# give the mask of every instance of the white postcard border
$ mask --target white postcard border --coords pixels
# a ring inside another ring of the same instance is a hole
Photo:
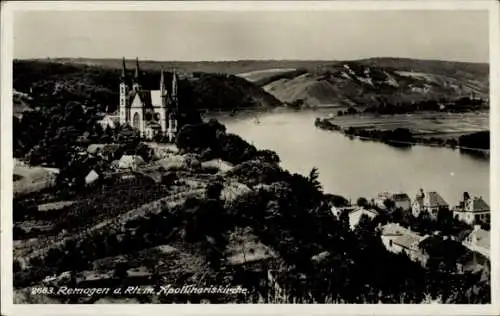
[[[1,18],[1,119],[2,126],[1,141],[1,271],[2,315],[87,315],[104,314],[109,315],[161,314],[190,315],[196,314],[211,315],[249,315],[258,314],[267,315],[284,314],[288,315],[329,314],[335,313],[361,315],[385,314],[400,315],[500,315],[499,300],[500,286],[499,282],[500,236],[499,222],[500,198],[495,192],[500,192],[499,184],[500,166],[498,149],[500,145],[499,125],[500,121],[499,96],[500,81],[499,18],[499,6],[497,1],[420,1],[263,1],[170,1],[166,2],[140,1],[15,1],[2,3]],[[490,190],[492,212],[491,216],[492,290],[492,304],[486,305],[304,305],[180,305],[19,305],[13,304],[12,281],[12,173],[13,164],[12,155],[12,101],[13,13],[17,10],[93,10],[190,11],[204,10],[233,11],[250,11],[273,10],[283,11],[302,10],[490,10],[490,119],[491,141]]]

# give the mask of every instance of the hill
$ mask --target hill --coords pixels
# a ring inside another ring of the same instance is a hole
[[[174,68],[182,72],[201,72],[214,73],[237,74],[269,69],[273,68],[280,69],[292,69],[301,68],[314,69],[320,66],[335,63],[334,61],[316,60],[246,60],[224,61],[163,61],[141,60],[141,68],[146,71],[158,69],[161,65],[165,68]],[[121,68],[122,64],[122,59],[105,59],[83,58],[55,58],[51,59],[32,59],[23,61],[35,61],[41,63],[59,63],[71,65],[83,65],[117,69]],[[135,60],[126,60],[127,68],[132,69],[135,65]]]
[[[314,69],[301,69],[269,75],[268,78],[260,78],[256,83],[262,85],[265,90],[284,102],[294,102],[300,99],[310,106],[333,105],[368,107],[389,104],[413,103],[427,101],[449,102],[473,95],[477,99],[488,100],[489,90],[489,73],[487,64],[481,64],[403,59],[380,58],[354,61],[340,62],[332,64],[319,66]]]
[[[101,111],[107,107],[109,111],[114,111],[118,102],[118,88],[121,68],[97,63],[89,65],[82,62],[76,63],[35,60],[15,60],[13,67],[13,85],[16,90],[25,93],[30,92],[40,96],[54,96],[64,90],[64,97],[60,101],[76,101],[85,103],[89,106],[97,106]],[[248,81],[233,75],[220,73],[186,72],[180,71],[179,96],[182,104],[188,104],[191,109],[218,109],[231,110],[238,107],[279,106],[281,102],[254,84]],[[155,89],[159,86],[160,66],[168,69],[167,65],[160,63],[141,65],[142,77],[142,86],[147,89]],[[129,64],[128,69],[133,70],[133,65]],[[35,107],[41,104],[34,104]]]
[[[179,61],[141,61],[141,70],[153,74],[152,84],[156,85],[156,71],[162,66],[167,69],[174,68],[183,73],[212,73],[203,79],[212,82],[209,78],[216,76],[230,78],[224,82],[234,87],[235,79],[227,75],[236,75],[258,86],[263,87],[265,91],[281,101],[290,103],[301,100],[311,106],[333,105],[356,106],[377,106],[381,104],[393,104],[429,101],[454,101],[463,97],[469,97],[473,92],[475,97],[487,100],[489,92],[489,65],[482,63],[472,63],[432,60],[421,60],[402,58],[371,58],[351,61],[319,60],[253,60],[185,62]],[[102,72],[114,73],[104,81],[114,84],[107,89],[115,90],[118,70],[121,66],[121,59],[58,58],[54,59],[24,60],[16,63],[35,63],[39,65],[53,64],[82,69],[98,69]],[[256,99],[269,100],[266,103],[278,104],[273,100],[251,88],[243,88],[244,83],[237,83],[243,90],[250,89],[261,96]],[[126,60],[127,67],[133,70],[134,60]],[[216,107],[223,107],[220,103]]]

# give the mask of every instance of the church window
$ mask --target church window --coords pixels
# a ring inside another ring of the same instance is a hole
[[[156,112],[154,116],[154,118],[156,121],[160,121],[160,113]]]
[[[139,129],[140,129],[140,117],[139,113],[136,112],[133,117],[133,127]]]

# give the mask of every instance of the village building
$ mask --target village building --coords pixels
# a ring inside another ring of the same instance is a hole
[[[86,176],[84,180],[86,185],[90,185],[99,179],[99,175],[96,171],[92,169]]]
[[[140,166],[145,164],[145,163],[142,157],[135,155],[123,155],[119,160],[117,165],[119,169],[127,169],[134,170],[138,168]]]
[[[407,211],[411,210],[411,201],[409,197],[406,193],[395,193],[397,194],[393,194],[391,198],[394,202],[394,204],[395,208],[399,208],[403,210],[403,211]]]
[[[474,273],[481,270],[489,272],[490,267],[490,263],[489,258],[480,253],[476,251],[467,251],[464,255],[459,257],[457,260],[457,273],[461,273],[459,274],[470,272]]]
[[[116,117],[114,120],[114,117],[110,115],[104,115],[102,118],[97,121],[97,122],[101,127],[104,130],[108,129],[106,128],[115,129],[116,125],[115,123]]]
[[[441,196],[438,192],[433,191],[425,193],[422,188],[416,196],[412,204],[412,213],[414,217],[418,217],[421,213],[425,211],[429,214],[432,219],[437,220],[439,213],[443,211],[449,211],[449,205]]]
[[[480,227],[480,225],[475,225],[473,230],[466,236],[462,243],[465,246],[471,250],[479,253],[483,255],[489,259],[490,257],[490,231],[485,230]]]
[[[381,209],[386,209],[386,205],[385,204],[386,200],[387,200],[391,199],[391,197],[393,195],[388,192],[380,192],[374,199],[374,204]]]
[[[455,218],[468,224],[473,225],[479,223],[490,224],[490,208],[488,204],[480,197],[475,197],[471,198],[467,192],[464,192],[463,200],[459,202],[459,205],[453,210],[453,214]]]
[[[103,118],[98,122],[103,126],[114,126],[118,121],[121,126],[128,125],[138,130],[141,136],[147,139],[152,139],[157,136],[166,136],[170,142],[173,142],[178,129],[179,108],[178,95],[178,77],[175,71],[167,75],[162,68],[158,90],[147,90],[142,88],[141,75],[138,58],[136,64],[134,77],[130,81],[127,75],[127,70],[125,64],[125,59],[123,59],[123,64],[119,87],[119,101],[117,113],[112,114]],[[170,81],[169,85],[166,81]]]
[[[364,215],[370,218],[371,219],[373,219],[379,215],[379,214],[376,210],[372,209],[366,209],[362,207],[356,206],[352,206],[348,207],[344,207],[342,208],[332,207],[331,210],[332,214],[338,217],[343,213],[341,212],[348,212],[349,222],[350,228],[353,229],[358,225],[361,218]]]
[[[394,206],[395,208],[399,208],[405,211],[409,211],[411,208],[411,201],[409,197],[406,193],[395,193],[384,192],[380,193],[375,197],[373,201],[376,206],[382,209],[386,209],[387,208],[386,204],[388,200],[394,202]]]
[[[425,266],[429,256],[420,248],[419,244],[429,236],[421,236],[415,232],[401,226],[397,223],[388,223],[380,228],[381,230],[381,236],[382,242],[387,250],[394,253],[406,253],[410,259]]]

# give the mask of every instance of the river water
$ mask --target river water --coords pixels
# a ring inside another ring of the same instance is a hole
[[[456,205],[466,191],[473,195],[482,196],[489,204],[489,160],[467,155],[451,149],[420,146],[414,146],[410,148],[397,148],[381,143],[348,138],[340,133],[322,130],[314,126],[315,118],[327,115],[317,111],[306,111],[304,112],[285,112],[258,114],[258,121],[254,115],[238,117],[217,117],[227,128],[228,132],[237,134],[260,149],[271,149],[277,152],[281,159],[281,166],[289,171],[307,175],[314,166],[318,168],[321,182],[325,192],[342,195],[354,202],[359,197],[371,198],[384,191],[393,192],[406,192],[412,199],[421,187],[426,191],[437,191],[452,206]]]

